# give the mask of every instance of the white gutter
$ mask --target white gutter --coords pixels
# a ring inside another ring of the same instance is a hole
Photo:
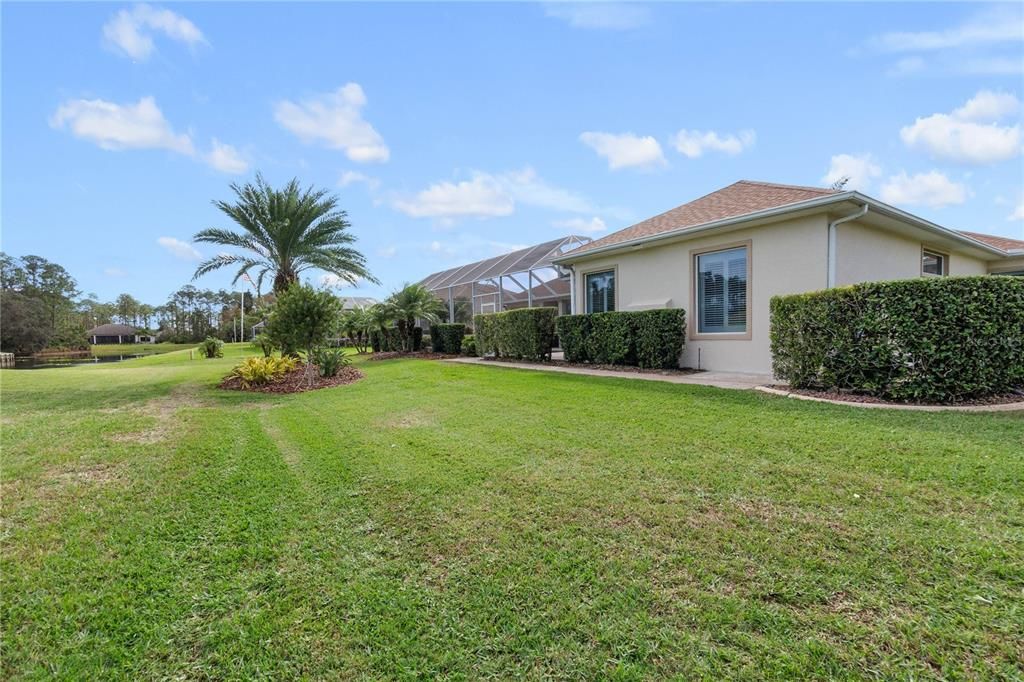
[[[845,192],[736,216],[699,225],[681,228],[654,235],[640,237],[587,250],[577,254],[572,251],[551,261],[558,264],[567,264],[604,253],[622,250],[632,247],[641,247],[645,245],[682,236],[687,237],[711,230],[824,206],[845,201],[855,201],[870,205],[872,210],[877,213],[888,214],[922,229],[943,235],[970,246],[1001,257],[1008,257],[1007,252],[948,228],[940,226],[856,192]]]
[[[837,225],[860,218],[867,214],[869,207],[866,201],[861,209],[855,213],[840,218],[829,223],[827,237],[827,288],[832,288],[835,286],[837,265]]]
[[[576,295],[576,273],[574,268],[571,265],[566,267],[570,273],[570,314],[577,314]]]

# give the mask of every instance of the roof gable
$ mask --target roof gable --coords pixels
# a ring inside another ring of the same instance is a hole
[[[702,225],[716,221],[836,194],[836,190],[741,180],[731,185],[591,242],[571,251],[574,255],[624,242],[656,236],[664,233]]]

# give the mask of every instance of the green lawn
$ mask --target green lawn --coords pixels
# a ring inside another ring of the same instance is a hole
[[[141,343],[137,344],[99,344],[90,346],[91,354],[98,357],[116,355],[148,354],[165,353],[183,349],[193,349],[198,347],[198,343],[181,344],[167,343],[158,343],[146,344]]]
[[[745,392],[411,360],[358,363],[368,376],[355,385],[291,396],[226,393],[212,387],[247,348],[233,345],[224,360],[189,360],[187,351],[113,365],[2,373],[2,677],[86,679],[364,678],[763,679],[774,678],[1015,679],[1024,673],[1024,417],[1005,415],[893,412],[821,405]]]

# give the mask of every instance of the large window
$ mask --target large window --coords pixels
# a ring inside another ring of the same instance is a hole
[[[922,252],[922,275],[942,276],[948,274],[947,261],[947,255],[925,249]]]
[[[697,333],[746,333],[748,318],[748,247],[742,247],[700,254],[696,256],[697,279],[696,301],[698,320]]]
[[[609,270],[585,275],[586,303],[586,313],[610,312],[615,310],[615,270]]]

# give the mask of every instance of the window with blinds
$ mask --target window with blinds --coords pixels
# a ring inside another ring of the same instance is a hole
[[[942,276],[947,274],[946,259],[946,255],[926,250],[922,250],[922,273],[925,275]]]
[[[747,246],[697,255],[697,295],[698,333],[745,333],[747,329]]]
[[[615,274],[613,270],[587,274],[585,278],[586,300],[586,313],[610,312],[615,310]]]

